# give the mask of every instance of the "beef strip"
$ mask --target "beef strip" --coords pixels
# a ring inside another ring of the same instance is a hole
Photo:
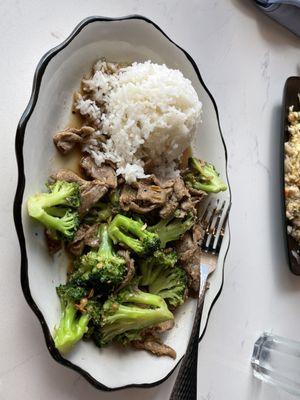
[[[190,213],[194,214],[192,215],[197,215],[197,210],[194,203],[191,198],[187,198],[187,199],[183,201],[180,205],[181,210],[185,212],[185,214]]]
[[[200,200],[206,196],[207,194],[207,193],[201,190],[198,190],[191,187],[188,187],[189,192],[192,197],[196,197]]]
[[[107,187],[114,189],[117,187],[117,178],[116,173],[114,169],[111,165],[104,164],[100,166],[97,166],[95,162],[92,158],[91,156],[85,156],[81,158],[80,165],[85,172],[87,176],[97,179],[104,182]]]
[[[139,340],[131,342],[133,346],[137,349],[141,349],[146,350],[158,356],[168,356],[174,359],[176,358],[176,354],[175,350],[168,346],[162,343],[160,339],[155,335],[149,332],[145,334],[145,336],[141,339],[143,340]]]
[[[72,128],[68,128],[62,131],[56,133],[53,138],[54,143],[59,151],[63,154],[67,154],[74,148],[76,144],[81,143],[93,134],[95,130],[94,128],[88,126],[84,126],[80,129]]]
[[[186,272],[188,277],[188,281],[189,295],[196,298],[198,297],[198,295],[200,284],[200,272],[201,252],[199,247],[187,263],[183,264],[183,267]]]
[[[79,228],[75,235],[73,241],[69,243],[68,248],[68,249],[72,254],[76,256],[80,256],[81,255],[83,251],[85,246],[88,246],[92,248],[97,248],[99,245],[99,239],[97,235],[98,234],[99,224],[95,224],[91,226],[89,225],[84,224],[79,227]]]
[[[177,217],[184,218],[189,211],[196,215],[196,210],[191,198],[190,194],[182,178],[179,175],[173,182],[173,192],[171,196],[164,206],[160,211],[160,218],[167,219],[173,216],[176,210],[178,210],[178,214]]]
[[[120,196],[120,200],[119,200],[121,208],[128,212],[129,209],[129,205],[136,200],[137,194],[137,190],[136,190],[129,185],[127,184],[125,184],[122,189],[121,192]]]
[[[159,186],[164,189],[167,188],[172,188],[174,184],[174,179],[163,179],[159,178],[154,175],[152,175],[151,178],[154,184],[158,185]]]
[[[167,219],[173,216],[179,204],[179,203],[174,193],[173,193],[168,201],[161,209],[159,213],[160,217],[163,219]]]
[[[82,178],[70,170],[62,169],[50,178],[55,181],[58,180],[64,180],[68,182],[75,182],[79,184],[80,188],[81,199],[81,203],[78,211],[82,215],[86,214],[92,207],[96,203],[107,193],[108,189],[104,182],[97,180],[87,181]]]
[[[194,235],[190,232],[186,232],[183,236],[180,241],[177,242],[176,249],[179,260],[183,268],[186,272],[188,277],[188,286],[191,297],[196,297],[198,293],[200,284],[200,268],[199,268],[201,260],[201,251],[198,244],[196,239],[198,232],[194,233]]]
[[[118,287],[117,291],[119,291],[129,284],[135,274],[134,260],[130,257],[130,252],[127,250],[123,250],[123,249],[118,251],[118,254],[123,257],[126,261],[127,271],[127,273],[123,281],[119,287]]]
[[[133,202],[129,205],[129,210],[130,210],[139,214],[146,214],[150,212],[156,208],[157,208],[157,205],[155,204],[150,205],[146,206],[139,205]]]
[[[190,196],[189,192],[183,180],[179,175],[175,180],[173,188],[174,192],[174,193],[178,201],[180,201],[185,198],[189,198]]]
[[[149,203],[151,204],[149,205],[164,205],[168,199],[168,198],[172,191],[172,188],[166,188],[164,189],[157,185],[149,184],[145,183],[142,181],[137,181],[135,184],[137,188],[137,200],[142,202]]]
[[[131,186],[127,184],[125,184],[122,189],[120,197],[120,205],[123,210],[128,211],[130,210],[136,212],[140,214],[145,214],[151,211],[156,208],[157,208],[157,204],[153,204],[147,205],[141,204],[141,205],[137,203],[137,195],[138,191],[134,188]]]
[[[197,243],[202,239],[203,235],[203,229],[200,223],[196,223],[193,227],[192,233],[193,241]]]
[[[162,333],[172,329],[173,328],[175,324],[175,319],[171,320],[160,323],[152,328],[151,329],[156,332],[158,333]]]
[[[52,232],[48,229],[45,229],[44,233],[45,233],[46,244],[50,255],[53,255],[62,249],[62,241],[54,237]]]
[[[87,181],[86,185],[81,187],[81,203],[79,209],[79,214],[83,215],[87,213],[107,192],[108,190],[107,186],[104,185],[103,182],[96,180],[92,180],[94,181]]]
[[[55,181],[59,180],[63,180],[69,182],[73,182],[77,183],[81,186],[83,186],[85,185],[87,181],[86,181],[78,175],[72,171],[67,169],[60,169],[57,173],[51,176],[50,180],[54,182]]]

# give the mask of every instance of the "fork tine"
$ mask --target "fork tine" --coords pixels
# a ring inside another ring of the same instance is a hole
[[[225,215],[222,224],[219,236],[217,239],[217,241],[216,246],[214,250],[215,254],[219,254],[222,243],[224,236],[226,226],[228,219],[230,208],[230,203],[225,212]]]
[[[223,215],[225,204],[226,206],[226,201],[223,201],[222,205],[221,206],[218,210],[216,214],[216,220],[213,229],[211,233],[211,238],[210,243],[208,249],[208,251],[214,251],[214,244],[219,235],[219,227],[221,219]]]
[[[205,231],[202,243],[203,243],[203,246],[208,250],[207,240],[212,232],[214,217],[215,217],[219,202],[219,199],[218,199],[214,208],[213,209],[205,227],[204,226]]]
[[[206,226],[208,222],[209,221],[205,219],[207,218],[210,208],[211,204],[211,202],[210,200],[206,207],[200,221],[201,226],[202,224],[203,229],[206,229]]]

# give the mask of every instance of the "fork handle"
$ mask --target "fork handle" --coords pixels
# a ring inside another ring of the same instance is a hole
[[[194,322],[191,334],[186,353],[182,361],[177,378],[170,397],[170,400],[197,400],[197,370],[198,356],[199,334],[201,320],[203,308],[204,300],[202,295],[198,300],[196,313]]]

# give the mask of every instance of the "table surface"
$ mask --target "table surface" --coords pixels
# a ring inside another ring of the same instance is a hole
[[[2,98],[0,102],[1,128],[0,142],[1,180],[4,184],[1,193],[0,237],[2,258],[1,271],[0,400],[76,399],[103,400],[120,399],[129,400],[168,399],[174,380],[174,375],[160,386],[152,389],[135,389],[110,393],[99,392],[78,375],[54,362],[47,351],[39,323],[25,302],[20,288],[19,277],[20,254],[12,216],[12,207],[17,178],[16,163],[14,153],[14,139],[17,122],[29,99],[34,71],[41,56],[50,48],[61,42],[81,19],[90,15],[120,16],[136,13],[152,18],[174,40],[188,51],[195,59],[206,83],[216,100],[229,157],[229,176],[233,194],[233,204],[230,221],[232,240],[225,267],[225,282],[223,291],[211,314],[206,334],[199,348],[199,377],[198,400],[268,400],[291,399],[289,395],[256,380],[252,376],[250,361],[254,341],[265,330],[294,339],[300,339],[299,305],[300,301],[300,280],[289,272],[284,249],[280,213],[280,170],[279,166],[281,105],[283,87],[287,77],[300,73],[299,54],[299,39],[262,14],[249,0],[190,0],[186,2],[175,0],[109,0],[72,0],[44,2],[39,1],[1,0],[0,5],[0,46],[2,53],[0,68]]]

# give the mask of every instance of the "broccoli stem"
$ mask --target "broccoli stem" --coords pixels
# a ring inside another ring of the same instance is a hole
[[[177,240],[187,231],[192,227],[194,223],[193,218],[190,217],[183,221],[178,219],[174,219],[170,218],[165,220],[161,220],[155,225],[148,228],[149,231],[157,233],[160,239],[161,244],[161,248],[165,248],[166,244],[169,242]]]
[[[115,227],[111,227],[113,228],[110,228],[110,235],[115,244],[119,241],[121,242],[138,254],[142,253],[143,249],[143,247],[140,242],[140,241],[124,234],[122,231]]]
[[[101,343],[105,344],[125,333],[125,332],[132,331],[138,332],[145,328],[153,326],[161,322],[174,319],[173,315],[169,310],[165,301],[159,296],[149,293],[143,292],[137,288],[131,287],[120,292],[116,297],[112,297],[105,302],[103,306],[101,326],[101,337],[102,335]]]
[[[77,311],[74,306],[70,301],[66,306],[63,306],[63,310],[59,326],[56,330],[54,340],[55,346],[60,352],[65,353],[69,351],[78,341],[82,339],[83,335],[87,332],[88,328],[88,323],[90,319],[90,315],[86,314],[81,315],[78,319],[76,317]]]
[[[112,245],[112,241],[109,236],[108,233],[107,225],[103,224],[102,224],[99,229],[99,235],[101,239],[101,242],[98,251],[99,258],[108,259],[109,259],[114,256]]]
[[[137,221],[131,218],[118,214],[114,218],[109,227],[108,231],[110,236],[114,243],[120,242],[124,244],[128,247],[132,249],[137,254],[145,256],[152,253],[159,248],[160,244],[159,238],[157,234],[152,232],[148,231],[144,225],[143,222]]]

